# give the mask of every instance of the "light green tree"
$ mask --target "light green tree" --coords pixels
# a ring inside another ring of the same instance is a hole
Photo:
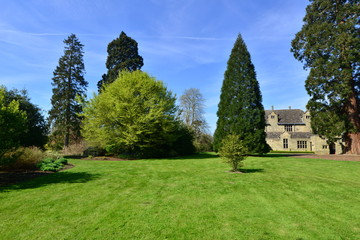
[[[122,71],[117,80],[112,83],[105,86],[99,95],[95,95],[84,108],[83,135],[91,145],[105,148],[109,151],[115,153],[125,153],[134,154],[141,157],[156,156],[166,155],[173,150],[174,146],[179,137],[180,122],[176,119],[177,108],[175,104],[176,99],[171,92],[167,90],[163,83],[148,75],[147,73],[138,70],[133,72]]]
[[[237,168],[242,166],[242,161],[246,159],[246,158],[249,153],[248,149],[245,146],[239,135],[232,134],[228,134],[222,141],[221,148],[220,146],[219,152],[220,156],[224,161],[226,163],[232,166],[232,170],[235,172],[240,170]]]
[[[19,102],[15,100],[12,101],[8,104],[6,104],[6,89],[0,86],[0,160],[4,154],[10,150],[14,149],[19,146],[20,141],[20,137],[23,132],[26,131],[26,112],[19,110]]]

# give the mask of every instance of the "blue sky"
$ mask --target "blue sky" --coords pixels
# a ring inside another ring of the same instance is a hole
[[[84,46],[85,77],[89,84],[88,91],[90,96],[97,91],[96,85],[106,71],[105,64],[107,54],[106,50],[108,43],[118,37],[121,30],[138,42],[139,52],[144,59],[143,71],[165,82],[169,90],[173,91],[178,97],[188,88],[199,88],[206,100],[205,116],[212,133],[216,126],[216,113],[226,64],[237,36],[240,32],[251,55],[263,97],[263,104],[266,110],[273,106],[277,109],[292,107],[304,109],[308,98],[304,86],[307,73],[290,52],[290,42],[301,28],[308,0],[130,0],[20,0],[12,1],[0,0],[0,83],[8,88],[27,89],[32,102],[47,112],[51,107],[50,100],[52,93],[51,78],[64,49],[63,40],[74,32]]]

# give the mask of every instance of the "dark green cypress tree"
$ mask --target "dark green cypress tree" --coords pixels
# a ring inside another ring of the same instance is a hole
[[[310,70],[305,85],[307,91],[310,96],[307,107],[310,111],[312,128],[314,132],[327,138],[328,142],[332,143],[341,138],[345,139],[345,152],[353,154],[360,154],[360,0],[310,0],[311,4],[307,6],[302,28],[296,35],[293,41],[291,50],[294,54],[295,58],[304,63],[304,67]]]
[[[102,76],[102,80],[97,83],[99,91],[101,91],[101,89],[104,84],[108,84],[116,80],[120,71],[125,70],[131,72],[136,70],[140,70],[143,65],[143,59],[138,53],[138,46],[137,42],[133,39],[129,37],[122,31],[119,37],[110,42],[107,49],[108,55],[106,65],[108,72]]]
[[[82,97],[86,97],[86,89],[88,82],[84,80],[85,69],[83,61],[83,44],[80,43],[75,34],[72,34],[64,41],[65,45],[64,55],[59,59],[59,63],[54,72],[54,77],[52,78],[53,94],[51,100],[52,108],[49,112],[49,119],[52,129],[52,140],[55,145],[67,147],[70,143],[70,139],[76,141],[80,139],[80,130],[81,118],[78,114],[82,112],[82,106],[76,99],[77,96]]]
[[[214,136],[214,150],[218,151],[221,146],[222,140],[229,134],[239,135],[241,139],[251,153],[264,153],[270,150],[266,142],[265,124],[266,126],[264,109],[262,103],[262,98],[254,67],[251,61],[251,58],[246,46],[240,34],[239,34],[233,48],[227,64],[227,69],[224,75],[224,80],[221,90],[220,101],[217,114],[218,118],[217,125]]]

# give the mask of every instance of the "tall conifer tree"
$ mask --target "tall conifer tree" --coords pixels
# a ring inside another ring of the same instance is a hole
[[[132,72],[136,70],[140,70],[143,65],[143,59],[138,53],[138,46],[137,42],[133,39],[129,37],[122,31],[119,37],[115,39],[109,43],[107,49],[108,55],[106,63],[106,66],[108,70],[107,74],[102,75],[102,80],[99,81],[97,85],[100,92],[103,85],[110,83],[116,80],[118,76],[120,71],[125,70]]]
[[[239,135],[241,139],[251,153],[264,153],[268,151],[268,146],[265,139],[266,138],[265,127],[266,126],[264,109],[262,103],[262,98],[254,67],[251,61],[251,58],[246,46],[240,34],[239,34],[233,48],[227,64],[227,69],[224,75],[224,80],[221,90],[220,101],[217,114],[218,117],[217,126],[214,136],[214,145],[215,151],[219,150],[222,140],[229,134]]]
[[[65,45],[64,54],[59,60],[59,63],[54,72],[54,77],[52,78],[53,94],[51,100],[52,108],[49,112],[49,119],[52,129],[53,141],[59,141],[61,138],[65,147],[69,145],[71,140],[78,140],[80,137],[80,128],[81,118],[78,114],[82,112],[82,106],[76,100],[76,96],[86,97],[86,89],[88,82],[84,80],[85,69],[83,61],[83,44],[80,43],[75,34],[71,34],[68,38],[64,40]],[[57,145],[62,145],[61,143],[57,143]]]
[[[307,7],[303,27],[296,35],[293,41],[291,50],[294,54],[295,58],[304,63],[304,67],[310,71],[305,84],[306,89],[310,97],[307,107],[310,111],[312,122],[312,127],[314,132],[326,137],[331,144],[338,139],[344,137],[346,144],[345,152],[356,154],[360,154],[360,42],[360,7],[359,0],[310,0],[311,4]]]

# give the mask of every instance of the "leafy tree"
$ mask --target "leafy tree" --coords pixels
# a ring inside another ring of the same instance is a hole
[[[177,108],[175,104],[176,99],[171,92],[167,90],[163,83],[148,75],[147,73],[138,70],[133,72],[125,71],[120,72],[117,80],[112,83],[105,86],[100,94],[93,97],[87,105],[84,110],[83,134],[85,138],[91,145],[102,147],[115,154],[122,154],[126,153],[138,157],[150,157],[170,155],[179,155],[184,152],[176,152],[176,145],[183,145],[177,149],[180,149],[190,145],[179,143],[179,138],[191,143],[192,137],[181,126],[179,121],[176,118]]]
[[[350,153],[360,154],[360,51],[360,5],[358,0],[310,0],[311,4],[307,6],[304,24],[293,40],[291,50],[294,54],[295,58],[304,63],[304,69],[310,69],[305,85],[307,91],[310,97],[307,107],[310,111],[312,119],[312,127],[315,133],[325,136],[331,142],[335,141],[337,137],[345,137],[346,143],[346,151]],[[328,122],[323,120],[328,118]],[[332,125],[336,122],[336,126]]]
[[[107,49],[108,55],[106,65],[108,72],[102,76],[102,80],[99,81],[97,85],[100,92],[103,85],[111,83],[117,78],[120,71],[125,70],[132,72],[136,70],[140,70],[143,65],[143,59],[138,53],[138,46],[137,42],[133,39],[129,37],[122,31],[119,37],[110,42]]]
[[[265,115],[262,103],[262,98],[254,67],[251,61],[250,55],[244,42],[240,34],[235,43],[228,61],[223,83],[221,90],[220,101],[217,114],[218,118],[217,125],[214,136],[214,150],[217,151],[221,148],[222,141],[227,135],[232,134],[238,135],[247,149],[253,153],[263,153],[268,152],[269,148],[266,142],[265,125]]]
[[[243,141],[239,138],[242,138],[238,135],[236,135],[230,134],[223,139],[222,142],[221,146],[219,150],[220,157],[224,160],[224,162],[229,164],[234,172],[239,171],[238,167],[242,166],[242,161],[245,160],[248,154],[248,149],[244,146]]]
[[[25,112],[27,117],[26,126],[26,131],[21,132],[20,141],[20,145],[26,147],[33,146],[42,147],[46,144],[47,140],[48,129],[47,124],[43,116],[39,107],[31,103],[26,90],[18,91],[17,89],[8,91],[5,88],[5,100],[8,105],[14,100],[19,102],[19,109]]]
[[[14,100],[7,104],[6,101],[6,90],[4,87],[0,87],[0,160],[4,155],[4,154],[10,150],[17,148],[20,144],[20,137],[23,132],[26,131],[26,113],[19,109],[19,101]]]
[[[68,38],[64,40],[65,46],[64,55],[59,59],[59,63],[54,72],[54,77],[52,78],[53,94],[51,100],[52,108],[49,112],[49,118],[52,128],[52,141],[61,146],[67,147],[70,143],[70,140],[77,141],[80,137],[80,130],[81,118],[78,114],[82,112],[82,105],[76,101],[76,96],[82,97],[86,97],[86,88],[88,83],[84,78],[85,70],[83,60],[83,45],[80,43],[75,34],[71,34]]]

